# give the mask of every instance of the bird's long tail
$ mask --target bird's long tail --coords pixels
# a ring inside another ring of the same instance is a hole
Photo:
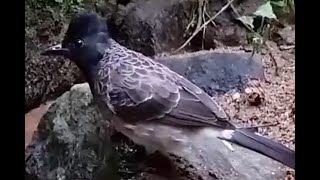
[[[279,143],[267,138],[262,136],[257,133],[247,129],[236,129],[234,130],[223,130],[221,138],[219,135],[219,138],[239,145],[257,152],[269,157],[294,169],[295,169],[295,151],[292,150]]]

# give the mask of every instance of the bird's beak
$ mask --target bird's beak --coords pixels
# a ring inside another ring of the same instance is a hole
[[[41,55],[47,56],[51,55],[62,56],[68,57],[67,58],[71,56],[70,51],[68,48],[63,48],[61,44],[57,44],[57,45],[50,47],[42,52]]]

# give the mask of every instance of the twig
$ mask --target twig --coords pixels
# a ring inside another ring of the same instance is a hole
[[[250,128],[260,128],[267,127],[276,126],[280,124],[279,122],[273,122],[275,123],[270,123],[262,125],[258,125],[247,127]]]
[[[185,31],[186,33],[193,24],[195,19],[194,12],[192,13],[193,15],[191,21],[187,26]]]
[[[172,53],[175,53],[179,51],[185,47],[200,31],[213,20],[223,12],[229,7],[231,3],[233,3],[234,0],[230,0],[226,5],[221,8],[219,12],[212,17],[207,21],[199,28],[195,30],[192,36],[181,46]]]
[[[291,70],[295,69],[295,66],[291,66],[291,67],[284,68],[287,70]]]
[[[206,15],[208,19],[209,18],[210,20],[211,17],[206,10],[206,8],[204,8],[205,17]],[[218,27],[217,26],[213,20],[211,21],[210,21],[214,27]],[[206,0],[206,5],[208,2],[208,0]],[[204,17],[204,21],[205,23],[205,19]],[[205,5],[205,7],[206,7],[206,6]]]
[[[205,9],[205,14],[209,19],[210,17],[207,11]],[[212,20],[211,22],[214,27],[217,27],[214,21]]]
[[[295,45],[288,46],[282,45],[278,48],[282,51],[293,49],[295,48]]]
[[[272,52],[268,44],[266,44],[266,47],[269,55],[272,62],[275,67],[275,76],[279,76],[279,68],[276,60],[272,53]]]
[[[207,0],[204,0],[202,14],[202,21],[205,22],[206,21],[205,18],[206,4]],[[204,49],[204,43],[205,37],[206,27],[203,28],[202,44],[202,49]]]
[[[264,32],[263,31],[263,28],[265,19],[266,18],[262,17],[261,22],[259,29],[260,33]]]
[[[271,51],[267,50],[269,51],[269,55],[275,67],[275,76],[279,76],[279,68],[275,58],[274,57]]]
[[[236,17],[235,19],[237,19],[241,16],[232,3],[230,6],[233,12],[235,13]],[[245,27],[246,28],[252,33],[256,33],[251,27],[244,23],[242,23]],[[256,49],[257,48],[253,47],[251,54],[249,58],[250,59],[252,60],[253,57],[256,53]]]
[[[256,53],[256,49],[253,47],[251,54],[249,58],[251,61],[253,58],[253,57]]]
[[[203,1],[205,0],[198,0],[198,17],[196,29],[199,29],[202,23],[202,11]]]

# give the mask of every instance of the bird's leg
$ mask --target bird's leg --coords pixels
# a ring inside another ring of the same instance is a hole
[[[257,133],[258,132],[258,128],[262,128],[267,127],[275,126],[279,124],[279,122],[275,122],[277,123],[272,123],[261,125],[252,126],[243,128],[239,128],[242,129],[244,129],[254,133]]]

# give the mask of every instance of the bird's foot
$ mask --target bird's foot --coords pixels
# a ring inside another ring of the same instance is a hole
[[[279,124],[278,122],[274,123],[271,123],[262,125],[250,126],[252,127],[238,128],[240,129],[244,129],[254,133],[257,133],[258,132],[258,128],[263,128],[268,127],[275,126]]]

